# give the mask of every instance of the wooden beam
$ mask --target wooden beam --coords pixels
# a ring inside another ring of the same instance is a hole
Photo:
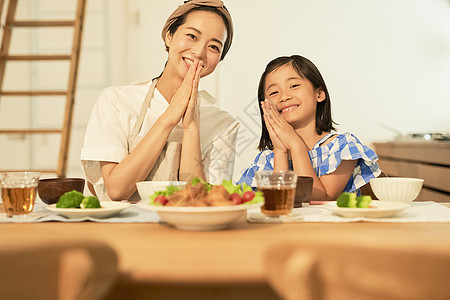
[[[71,55],[9,55],[3,58],[6,60],[13,61],[21,61],[40,60],[69,60],[71,59]]]
[[[75,22],[76,21],[70,20],[28,20],[24,21],[14,21],[10,23],[10,26],[15,27],[69,27],[74,26]]]
[[[0,129],[0,134],[59,134],[63,131],[60,129],[2,129],[1,131]]]
[[[0,95],[7,96],[66,96],[68,92],[64,91],[0,91]]]

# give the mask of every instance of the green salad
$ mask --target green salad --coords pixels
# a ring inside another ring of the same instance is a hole
[[[231,180],[224,180],[221,185],[213,185],[197,177],[196,177],[184,186],[176,186],[170,185],[163,191],[156,191],[150,198],[150,205],[175,206],[223,206],[234,205],[251,204],[264,202],[264,197],[262,192],[257,191],[253,191],[252,187],[244,183],[237,185],[233,184]]]

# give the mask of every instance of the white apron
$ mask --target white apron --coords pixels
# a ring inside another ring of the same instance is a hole
[[[181,152],[182,144],[178,142],[166,142],[166,143],[152,169],[144,181],[155,181],[159,180],[164,181],[178,181],[178,175],[181,157]],[[130,154],[142,140],[143,136],[137,136],[141,129],[147,110],[150,106],[151,100],[152,100],[157,80],[153,80],[146,95],[137,118],[135,126],[134,126],[128,139],[128,153]],[[140,198],[137,191],[128,199],[131,201],[139,201]]]

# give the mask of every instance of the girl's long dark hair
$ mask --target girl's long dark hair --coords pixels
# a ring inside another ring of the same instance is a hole
[[[318,68],[308,59],[299,55],[293,55],[291,56],[287,56],[279,57],[271,61],[267,66],[260,79],[258,89],[258,101],[261,118],[262,131],[258,149],[260,151],[267,149],[273,150],[273,145],[264,120],[262,108],[260,103],[265,100],[265,83],[267,75],[280,67],[290,64],[295,70],[299,76],[310,81],[315,89],[321,88],[324,92],[326,96],[322,102],[317,102],[316,118],[316,131],[319,135],[325,132],[329,132],[336,129],[333,124],[337,124],[332,120],[331,111],[331,100],[324,80]]]

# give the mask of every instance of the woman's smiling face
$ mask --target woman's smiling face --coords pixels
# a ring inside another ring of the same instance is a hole
[[[224,22],[220,16],[214,13],[205,11],[192,11],[186,18],[186,22],[179,27],[173,35],[168,32],[166,38],[166,44],[169,48],[169,57],[166,69],[183,78],[186,74],[190,64],[195,60],[199,60],[203,62],[202,70],[200,74],[200,78],[210,74],[214,71],[220,60],[226,37],[226,28]]]
[[[315,89],[310,81],[304,78],[298,74],[291,64],[281,66],[268,74],[265,80],[265,98],[271,101],[284,119],[296,129],[304,127],[315,121],[317,102],[322,102],[325,98],[325,93],[320,89]]]

